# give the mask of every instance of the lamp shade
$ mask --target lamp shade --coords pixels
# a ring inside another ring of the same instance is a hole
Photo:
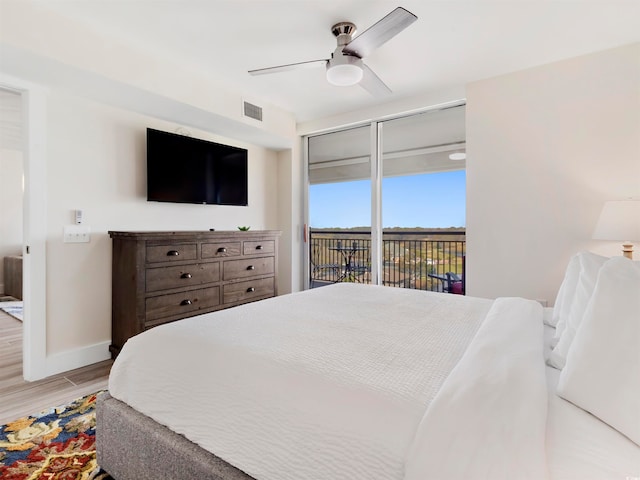
[[[604,205],[593,234],[593,239],[602,240],[636,241],[640,240],[640,200],[622,200],[620,201],[607,201]]]

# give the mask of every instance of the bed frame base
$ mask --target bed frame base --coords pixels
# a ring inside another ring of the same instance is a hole
[[[97,398],[96,417],[96,447],[98,464],[116,480],[182,480],[187,479],[210,480],[256,480],[250,476],[207,451],[180,435],[161,425],[122,402],[113,398],[107,393],[103,393]]]

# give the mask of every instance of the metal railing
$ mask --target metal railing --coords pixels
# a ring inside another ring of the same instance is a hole
[[[383,263],[381,272],[383,284],[397,287],[465,294],[465,265],[466,243],[464,230],[389,230],[383,232],[382,249]],[[371,246],[370,233],[366,231],[344,230],[317,230],[311,229],[309,233],[310,283],[311,288],[341,281],[371,283]]]

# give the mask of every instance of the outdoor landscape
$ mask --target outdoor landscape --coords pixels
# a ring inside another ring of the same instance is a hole
[[[462,281],[464,274],[464,259],[466,251],[465,228],[405,228],[397,227],[384,229],[382,250],[383,266],[381,274],[385,285],[407,288],[436,291],[446,291],[451,288],[450,279]],[[311,282],[312,286],[338,281],[350,281],[370,283],[371,261],[370,227],[328,229],[312,228],[309,233]]]

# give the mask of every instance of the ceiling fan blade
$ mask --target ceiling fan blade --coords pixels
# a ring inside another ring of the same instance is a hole
[[[417,20],[416,16],[402,7],[398,7],[354,39],[343,48],[343,52],[363,58],[399,33]]]
[[[369,92],[372,95],[376,97],[383,97],[391,95],[392,91],[368,66],[363,64],[363,78],[358,84],[363,88]]]
[[[297,68],[315,67],[320,65],[325,66],[328,60],[323,58],[322,60],[318,60],[302,62],[278,66],[259,69],[252,70],[248,71],[249,74],[254,75],[259,75],[277,73],[293,70]]]

